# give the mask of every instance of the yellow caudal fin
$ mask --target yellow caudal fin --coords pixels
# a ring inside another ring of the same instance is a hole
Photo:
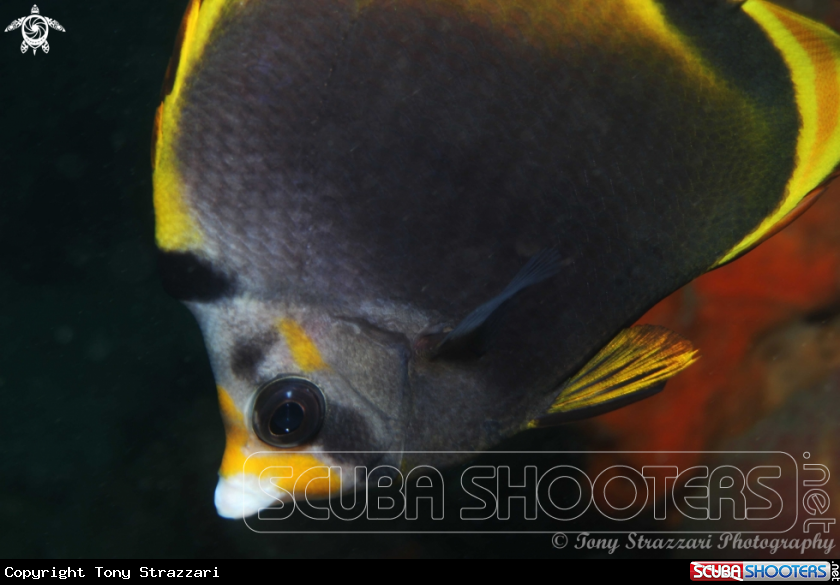
[[[530,422],[530,428],[548,426],[596,416],[650,396],[662,390],[666,381],[698,359],[697,351],[690,342],[666,328],[649,325],[637,325],[622,331],[593,358],[584,367],[577,375],[567,381],[546,415]]]
[[[840,35],[828,27],[763,0],[748,0],[742,8],[764,31],[783,58],[789,70],[801,123],[797,139],[795,167],[786,187],[784,198],[776,209],[757,227],[716,262],[712,268],[728,263],[766,239],[804,210],[813,201],[837,168],[840,161]]]

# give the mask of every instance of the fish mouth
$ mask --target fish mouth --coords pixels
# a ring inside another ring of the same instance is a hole
[[[259,477],[251,474],[240,473],[226,477],[220,477],[215,490],[214,501],[217,513],[221,517],[231,519],[243,519],[255,515],[261,510],[272,506],[282,501],[282,491],[266,484],[260,485]]]

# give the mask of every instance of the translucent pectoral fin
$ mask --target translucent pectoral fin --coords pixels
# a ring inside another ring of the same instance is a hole
[[[559,252],[553,247],[534,255],[502,292],[492,299],[477,308],[467,316],[450,332],[438,342],[435,340],[427,345],[437,344],[428,353],[431,358],[456,359],[467,357],[478,357],[486,351],[503,317],[508,303],[523,290],[540,283],[556,275],[563,266]]]
[[[648,325],[638,325],[622,331],[606,346],[576,375],[567,382],[546,415],[530,422],[529,427],[550,426],[600,415],[648,397],[662,390],[666,381],[690,365],[698,359],[698,352],[689,341],[663,327]]]

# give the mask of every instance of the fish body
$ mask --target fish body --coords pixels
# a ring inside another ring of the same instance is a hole
[[[285,492],[266,490],[257,481],[265,465],[341,467],[341,475],[310,484],[310,496],[356,488],[353,466],[406,465],[412,451],[469,451],[487,448],[526,427],[562,421],[564,413],[597,412],[649,391],[695,358],[692,348],[660,331],[625,329],[659,300],[694,278],[741,255],[800,213],[830,179],[840,159],[840,38],[831,30],[762,0],[523,0],[515,3],[486,0],[193,0],[184,18],[156,119],[153,155],[157,244],[164,283],[195,315],[202,329],[216,379],[228,438],[215,499],[220,515],[245,516],[293,491],[294,476],[284,480]]]

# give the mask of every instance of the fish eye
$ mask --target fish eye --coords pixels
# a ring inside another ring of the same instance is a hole
[[[321,428],[326,410],[324,396],[320,389],[310,381],[293,376],[282,376],[267,383],[258,391],[253,410],[253,428],[261,440],[273,446],[287,448],[294,447],[309,441],[317,435]]]

